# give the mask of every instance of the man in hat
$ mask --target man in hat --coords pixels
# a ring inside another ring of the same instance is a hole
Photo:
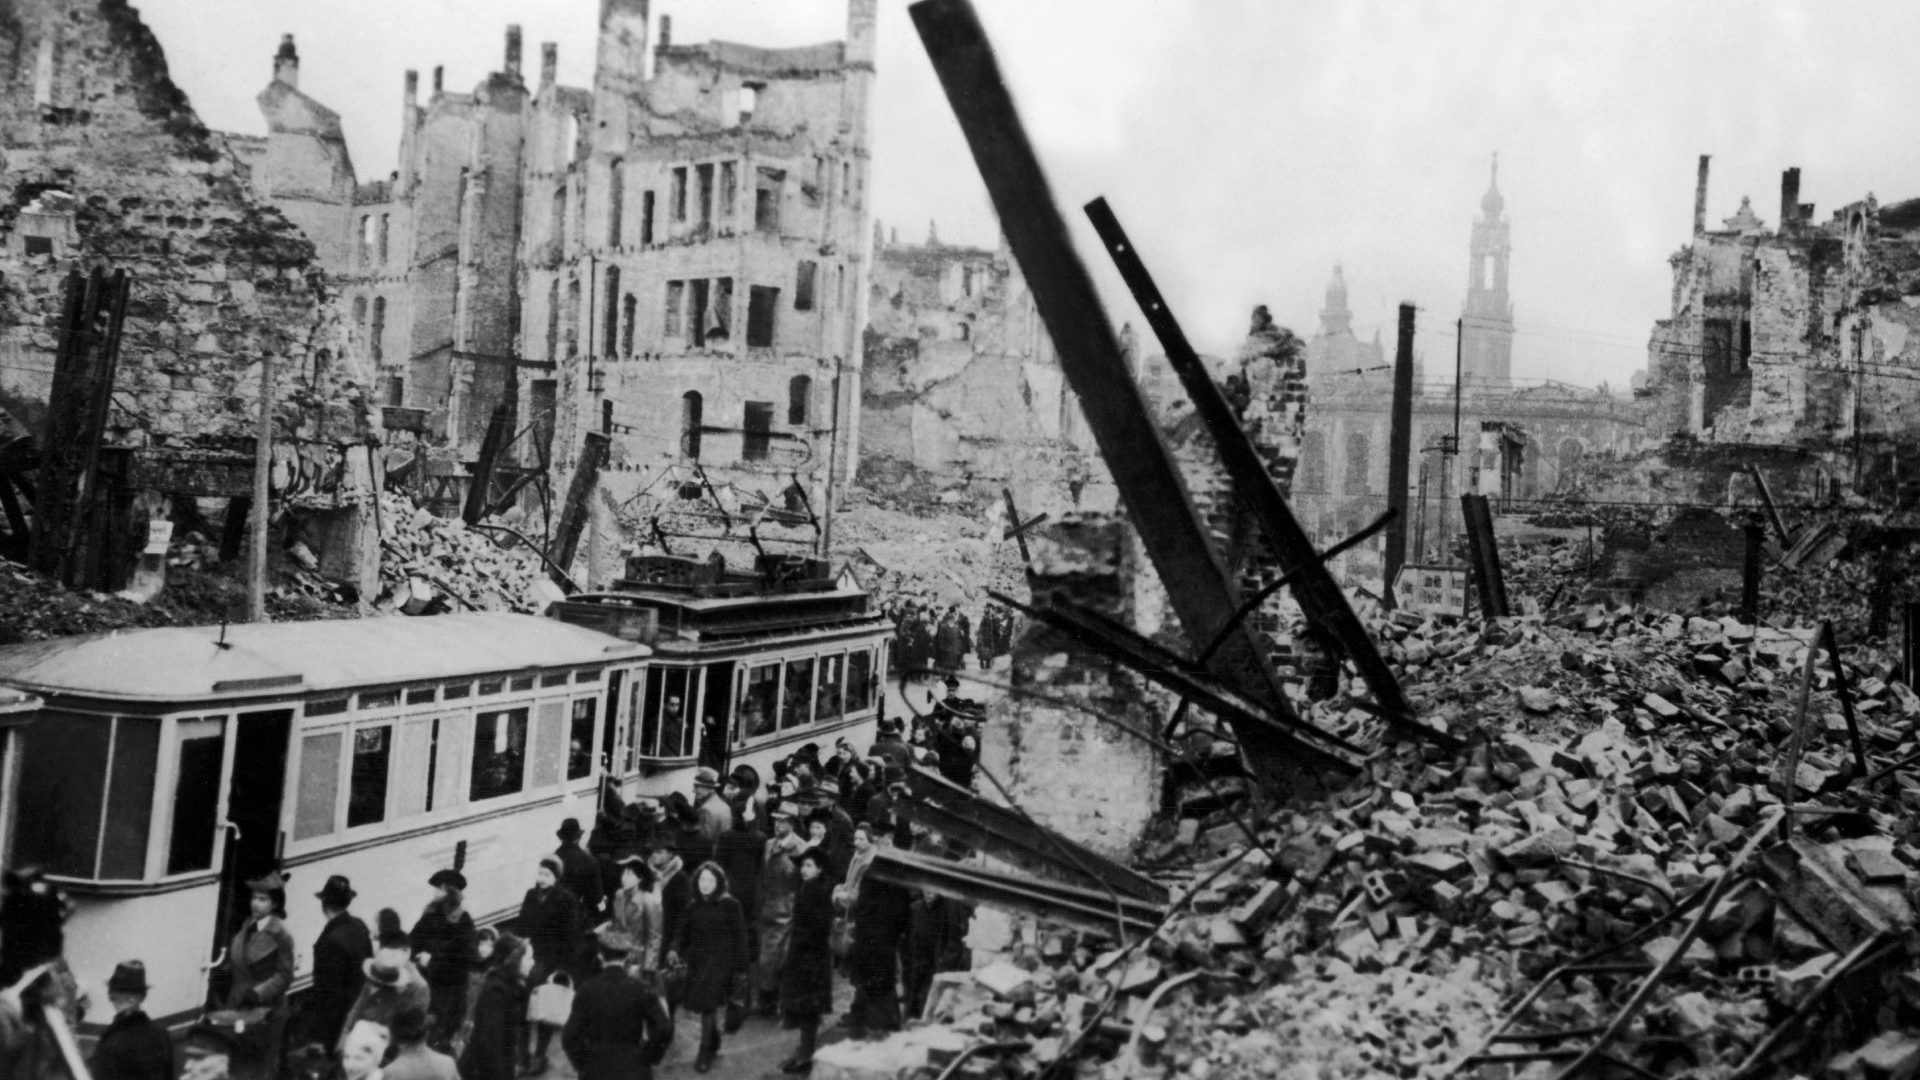
[[[452,1058],[429,1047],[426,1042],[430,1025],[428,1013],[414,1006],[407,1006],[394,1013],[389,1027],[396,1054],[382,1069],[383,1080],[460,1080],[458,1069]]]
[[[132,960],[117,965],[107,984],[108,999],[115,1015],[99,1042],[89,1066],[96,1080],[174,1080],[172,1042],[165,1028],[151,1020],[141,1008],[149,989],[142,961]]]
[[[631,939],[609,925],[596,934],[601,969],[578,988],[570,1015],[561,1036],[563,1047],[581,1080],[651,1080],[653,1067],[663,1057],[673,1032],[662,998],[628,972],[625,962]]]
[[[703,766],[696,769],[693,782],[695,811],[698,816],[697,835],[707,848],[702,857],[711,853],[711,847],[732,825],[732,810],[719,792],[719,775],[712,767]]]
[[[901,804],[907,796],[906,773],[904,767],[899,764],[889,763],[884,766],[881,776],[881,788],[867,801],[866,820],[885,833],[892,830],[901,812]]]
[[[597,860],[580,846],[580,839],[584,834],[577,818],[566,818],[555,835],[562,841],[555,853],[562,862],[561,883],[575,894],[590,925],[601,919],[604,902],[603,878]]]
[[[228,1080],[236,1064],[243,1056],[243,1049],[238,1038],[229,1030],[207,1023],[193,1025],[182,1037],[180,1047],[182,1062],[181,1080]]]
[[[799,884],[798,858],[807,848],[807,840],[796,831],[797,806],[790,802],[775,804],[771,812],[773,835],[765,844],[758,893],[758,911],[756,917],[759,945],[753,979],[758,998],[756,1011],[766,1017],[777,1013],[780,974],[786,958],[796,892]]]
[[[333,874],[316,895],[327,921],[313,948],[314,965],[312,987],[304,1001],[297,1044],[316,1043],[329,1048],[337,1044],[347,1016],[363,983],[362,965],[374,954],[367,924],[347,911],[357,894],[347,877]]]

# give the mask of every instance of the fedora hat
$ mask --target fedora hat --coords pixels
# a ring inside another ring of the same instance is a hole
[[[697,769],[694,775],[693,786],[697,788],[716,788],[720,785],[717,771],[711,767],[703,766]]]
[[[322,889],[314,895],[324,904],[331,907],[346,908],[357,895],[357,892],[352,888],[348,877],[341,875],[332,875],[327,880]]]
[[[798,809],[794,803],[784,801],[777,804],[770,813],[770,817],[792,819],[798,817]]]
[[[448,886],[463,892],[467,889],[467,881],[459,871],[451,869],[443,869],[434,873],[428,880],[429,886],[436,888]]]
[[[557,837],[564,841],[576,839],[583,835],[583,831],[577,818],[569,817],[563,821],[556,833]]]
[[[130,960],[117,965],[107,984],[108,993],[146,993],[150,988],[146,980],[144,964],[138,960]]]
[[[390,988],[399,986],[403,980],[402,970],[397,964],[385,962],[378,956],[363,961],[363,973],[368,981],[383,987]]]
[[[252,892],[261,893],[271,893],[284,891],[287,879],[277,871],[271,871],[259,878],[244,881],[245,887]]]

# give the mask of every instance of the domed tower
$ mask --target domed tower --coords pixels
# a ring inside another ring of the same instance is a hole
[[[1514,330],[1509,292],[1510,226],[1504,211],[1504,199],[1498,188],[1498,154],[1493,156],[1491,184],[1481,200],[1481,213],[1472,228],[1469,282],[1463,313],[1461,369],[1467,384],[1506,386],[1510,383],[1511,350]]]

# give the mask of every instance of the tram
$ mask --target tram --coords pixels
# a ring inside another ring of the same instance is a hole
[[[311,948],[324,922],[314,894],[333,873],[350,877],[359,893],[353,910],[371,924],[376,910],[392,906],[409,926],[431,894],[425,881],[436,869],[458,866],[469,880],[468,908],[482,924],[512,917],[564,818],[592,823],[604,764],[594,748],[625,740],[621,686],[644,684],[648,646],[556,620],[499,612],[433,616],[124,631],[0,648],[0,683],[44,700],[32,722],[12,732],[19,760],[12,859],[43,868],[74,897],[65,954],[85,987],[127,959],[144,960],[151,984],[148,1014],[169,1025],[192,1019],[226,978],[222,951],[248,910],[241,883],[276,867],[288,877],[288,927],[298,950],[295,990],[311,981]]]
[[[702,762],[725,770],[745,764],[769,780],[773,763],[808,743],[818,744],[824,757],[842,737],[861,749],[871,745],[884,700],[887,654],[894,628],[850,575],[835,576],[824,560],[788,555],[762,555],[751,570],[728,568],[723,561],[654,554],[629,557],[625,575],[608,590],[574,594],[548,608],[549,617],[648,645],[653,652],[642,679],[629,685],[627,722],[605,749],[613,780],[626,799],[691,791],[691,773]]]

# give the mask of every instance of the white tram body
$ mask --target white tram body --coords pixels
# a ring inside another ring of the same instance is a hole
[[[653,651],[643,679],[629,684],[626,699],[628,721],[603,749],[623,797],[632,798],[691,792],[691,773],[703,759],[730,768],[749,764],[765,782],[772,780],[772,764],[810,742],[819,745],[823,759],[842,737],[862,752],[872,745],[884,699],[888,646],[895,629],[848,573],[835,577],[823,560],[764,556],[753,573],[728,571],[716,563],[662,555],[629,557],[626,576],[606,591],[577,594],[549,607],[548,616],[649,645]],[[721,735],[723,751],[703,754],[702,740],[709,731]]]
[[[347,875],[359,894],[352,909],[371,926],[378,908],[393,907],[410,928],[430,895],[426,880],[434,870],[459,864],[470,884],[467,905],[481,923],[512,917],[564,818],[593,822],[604,763],[596,747],[630,744],[620,687],[645,685],[647,646],[550,619],[494,612],[435,616],[139,630],[0,647],[0,683],[45,699],[33,722],[13,732],[19,759],[13,861],[45,868],[76,900],[66,937],[66,955],[84,986],[96,986],[121,960],[142,959],[152,983],[148,1014],[173,1024],[196,1015],[208,999],[210,971],[246,908],[241,883],[275,867],[288,875],[288,928],[299,951],[295,988],[304,988],[311,975],[311,947],[324,923],[315,893],[331,874]]]

